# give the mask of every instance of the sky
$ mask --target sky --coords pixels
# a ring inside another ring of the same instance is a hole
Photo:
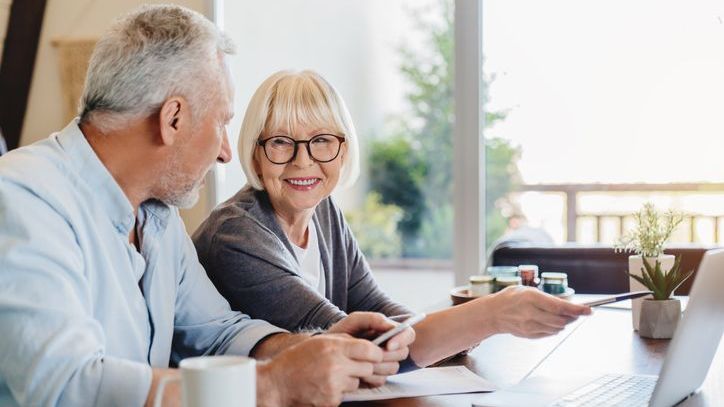
[[[525,183],[598,182],[622,183],[637,182],[724,182],[724,1],[607,0],[603,1],[564,0],[490,0],[484,2],[483,40],[486,72],[497,76],[490,89],[489,110],[509,110],[508,118],[486,134],[508,139],[523,149],[519,166]]]

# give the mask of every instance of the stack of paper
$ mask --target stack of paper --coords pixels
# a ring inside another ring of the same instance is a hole
[[[435,395],[478,392],[489,392],[497,389],[494,385],[475,374],[464,366],[427,368],[388,377],[386,384],[377,388],[361,389],[345,395],[344,401],[363,401]]]

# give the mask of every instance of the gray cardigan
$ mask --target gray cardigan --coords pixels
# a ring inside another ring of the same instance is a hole
[[[407,308],[392,301],[378,288],[367,263],[343,217],[342,211],[328,197],[317,206],[312,222],[316,227],[326,287],[325,298],[300,278],[300,268],[290,242],[278,222],[266,192],[245,187],[234,196],[216,208],[192,236],[201,262],[214,284],[235,310],[240,310],[254,318],[263,319],[288,330],[326,328],[352,311],[375,311],[390,316],[411,313]]]

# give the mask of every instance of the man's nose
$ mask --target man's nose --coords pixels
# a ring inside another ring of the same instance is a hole
[[[224,134],[221,147],[219,154],[217,158],[217,162],[222,163],[228,163],[231,159],[232,155],[230,145],[228,139],[228,135]]]

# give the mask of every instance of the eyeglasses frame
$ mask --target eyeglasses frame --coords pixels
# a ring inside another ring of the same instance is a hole
[[[256,145],[261,146],[267,159],[272,163],[278,165],[283,165],[294,161],[298,152],[298,148],[299,144],[305,144],[308,155],[313,161],[320,163],[327,163],[333,161],[338,157],[342,147],[342,145],[346,140],[346,138],[332,134],[322,133],[313,136],[307,140],[296,140],[288,136],[274,136],[263,139],[257,139]],[[340,144],[337,153],[330,160],[319,160],[314,157],[311,152],[310,142],[319,136],[331,136],[337,139]],[[276,162],[271,159],[268,154],[265,147],[268,141],[274,138],[277,138],[282,137],[291,140],[294,144],[294,150],[290,159],[284,162]]]

